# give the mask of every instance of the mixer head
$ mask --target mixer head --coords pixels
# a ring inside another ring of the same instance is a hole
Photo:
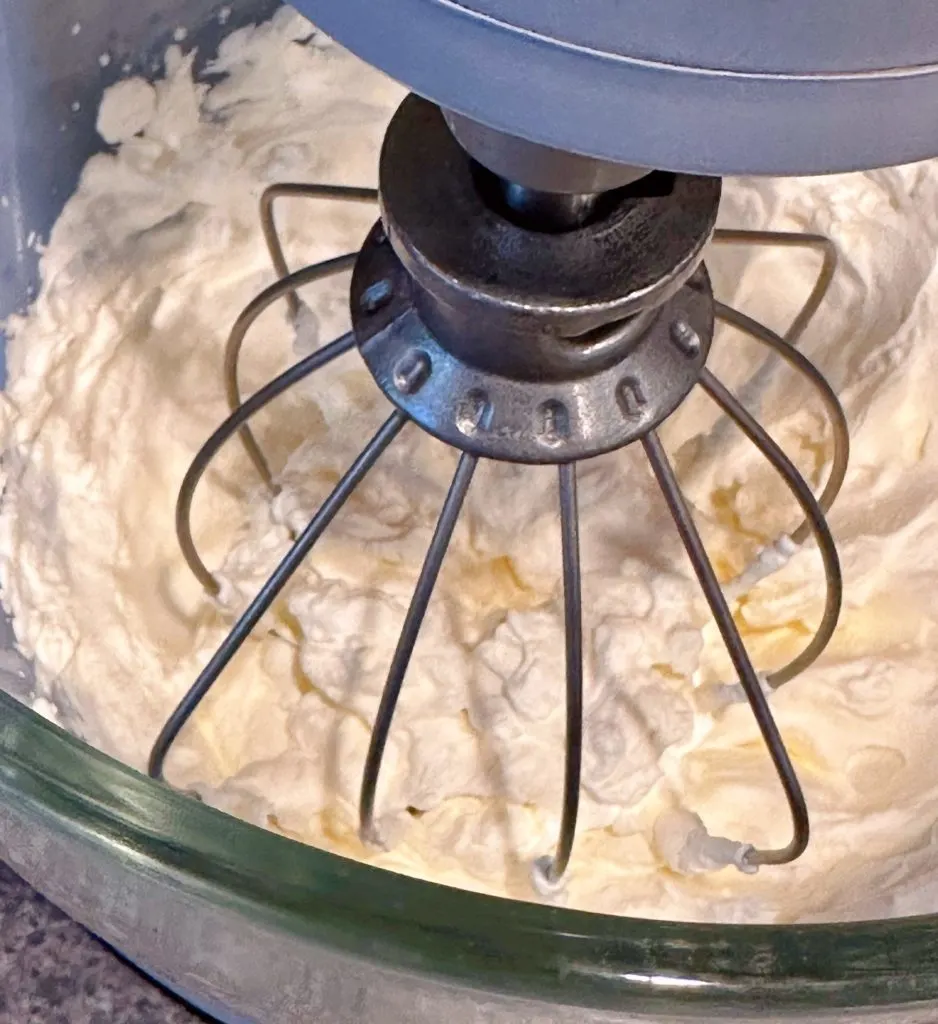
[[[561,150],[649,168],[717,175],[826,173],[906,163],[938,155],[938,7],[929,0],[796,0],[775,4],[728,0],[703,3],[687,0],[507,0],[296,0],[296,6],[324,31],[356,55],[443,107],[492,129]]]
[[[375,794],[386,746],[412,653],[479,459],[556,465],[562,556],[566,693],[566,751],[560,834],[555,849],[533,864],[532,880],[543,894],[561,885],[572,854],[578,811],[583,730],[583,656],[577,462],[636,442],[642,446],[738,676],[717,698],[748,700],[787,798],[794,832],[783,849],[758,849],[744,842],[706,837],[713,866],[733,864],[745,871],[795,860],[807,846],[810,825],[804,797],[766,695],[808,668],[826,647],[837,622],[843,592],[838,557],[825,517],[844,479],[849,444],[844,414],[830,386],[795,345],[830,284],[837,256],[830,241],[815,235],[715,230],[720,179],[640,169],[553,150],[484,128],[412,95],[405,99],[390,123],[381,155],[378,192],[330,185],[274,184],[261,199],[261,219],[278,281],[260,293],[238,318],[229,338],[223,374],[232,413],[199,451],[182,484],[177,507],[177,532],[187,563],[210,595],[218,595],[219,583],[201,559],[191,534],[190,511],[198,482],[220,447],[237,432],[266,487],[276,494],[277,482],[247,423],[251,417],[294,384],[355,348],[394,410],[338,483],[231,631],[164,727],[151,752],[149,773],[161,778],[168,749],[192,713],[371,467],[410,421],[461,453],[405,618],[372,730],[359,793],[360,835],[377,844]],[[657,429],[699,386],[772,464],[801,508],[803,523],[768,548],[730,587],[744,591],[812,538],[820,551],[826,577],[826,604],[816,632],[795,659],[764,677],[754,669]],[[835,449],[827,482],[818,498],[760,423],[706,366],[717,318],[778,355],[812,384],[829,417]],[[822,271],[808,300],[784,338],[714,299],[702,255],[710,240],[723,244],[803,246],[822,253]],[[352,266],[351,332],[303,359],[244,402],[239,392],[238,358],[246,333],[263,310],[284,297],[294,318],[300,316],[299,287]],[[274,224],[273,204],[285,195],[380,203],[381,215],[359,251],[289,273]]]

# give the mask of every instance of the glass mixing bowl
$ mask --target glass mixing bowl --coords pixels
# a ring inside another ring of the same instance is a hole
[[[613,1022],[709,1020],[870,1021],[913,1024],[938,1021],[938,916],[836,926],[750,927],[683,925],[597,915],[485,897],[400,877],[298,844],[246,824],[156,784],[85,745],[0,692],[0,856],[53,901],[156,977],[224,1020],[276,1024],[440,1024],[609,1024]],[[1,0],[0,5],[0,194],[8,198],[0,213],[0,317],[25,304],[36,284],[36,256],[29,235],[46,236],[86,157],[97,147],[93,116],[101,89],[128,64],[146,71],[180,24],[209,54],[223,29],[212,0],[166,0],[144,5],[112,0]],[[23,697],[31,684],[15,657],[8,625],[0,639],[0,686]],[[270,3],[233,3],[225,30],[269,14]],[[104,69],[97,59],[104,51],[113,59]]]

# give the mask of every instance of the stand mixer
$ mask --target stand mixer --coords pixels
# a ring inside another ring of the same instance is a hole
[[[188,514],[199,477],[224,441],[238,433],[264,484],[276,489],[276,479],[247,425],[252,414],[327,361],[357,348],[394,410],[247,610],[165,727],[150,756],[150,774],[159,778],[171,744],[199,702],[359,481],[409,420],[463,453],[402,629],[363,768],[360,808],[362,838],[381,843],[374,798],[383,754],[411,651],[478,458],[557,465],[565,620],[567,737],[563,814],[557,846],[532,865],[532,883],[548,896],[561,886],[575,846],[582,720],[582,628],[576,506],[576,461],[638,441],[642,445],[730,654],[739,681],[727,683],[728,700],[743,695],[752,707],[788,799],[794,834],[782,850],[753,849],[742,837],[707,837],[710,859],[746,871],[795,859],[808,843],[809,813],[765,694],[810,666],[835,630],[842,589],[836,550],[824,519],[844,478],[848,444],[845,420],[834,393],[795,345],[834,273],[835,253],[822,237],[714,231],[721,173],[811,173],[877,165],[933,155],[937,99],[925,48],[938,34],[938,14],[914,4],[918,30],[910,34],[894,10],[869,3],[868,18],[888,32],[869,53],[838,16],[798,18],[792,10],[768,29],[744,10],[725,10],[736,37],[695,25],[692,10],[645,10],[649,39],[626,29],[617,5],[598,3],[588,17],[563,5],[489,3],[474,9],[431,0],[390,14],[381,4],[305,4],[311,17],[338,40],[431,99],[407,98],[387,130],[378,191],[286,184],[266,192],[261,212],[278,282],[259,295],[234,326],[224,370],[232,414],[199,453],[180,493],[177,522],[183,554],[209,593],[218,586],[189,529]],[[824,613],[813,637],[793,662],[763,677],[752,666],[656,430],[698,383],[765,456],[789,485],[805,521],[771,547],[731,587],[750,587],[798,545],[813,539],[821,552],[828,584]],[[778,353],[813,383],[830,421],[833,456],[822,493],[816,497],[766,431],[705,366],[716,317]],[[242,403],[237,378],[238,352],[253,318],[282,296],[299,312],[298,287],[354,263],[351,334],[318,351]],[[710,239],[722,244],[803,245],[820,250],[825,260],[817,286],[784,338],[714,299],[701,256]],[[358,254],[289,273],[274,228],[273,205],[282,194],[380,202],[381,216]],[[688,46],[706,37],[713,52]],[[673,29],[688,24],[687,44]],[[624,34],[635,50],[618,52]]]
[[[824,518],[845,478],[849,445],[846,419],[830,386],[795,346],[833,276],[837,256],[829,240],[812,235],[717,232],[717,243],[818,247],[824,260],[817,284],[786,339],[714,299],[701,255],[714,234],[721,182],[712,173],[819,171],[879,160],[887,141],[862,117],[856,130],[828,138],[823,153],[816,144],[818,110],[797,93],[779,93],[799,116],[799,133],[762,135],[771,120],[762,116],[748,138],[742,121],[719,124],[734,95],[762,105],[777,101],[781,73],[654,67],[675,90],[698,78],[727,94],[709,116],[708,145],[691,142],[681,121],[693,112],[684,95],[663,120],[640,118],[645,131],[633,131],[631,77],[650,74],[648,63],[620,60],[623,79],[612,100],[577,112],[577,93],[547,105],[530,81],[505,90],[502,80],[516,60],[492,67],[450,61],[452,33],[477,31],[495,39],[480,61],[503,59],[494,41],[540,57],[530,77],[548,74],[547,57],[582,59],[591,76],[608,73],[608,60],[568,44],[586,20],[560,5],[547,22],[560,37],[546,40],[527,25],[505,24],[505,12],[427,5],[425,18],[439,38],[407,69],[372,20],[328,4],[310,11],[345,43],[459,111],[411,95],[390,122],[381,156],[378,192],[327,185],[274,185],[261,198],[261,223],[279,281],[259,296],[238,319],[227,346],[225,377],[232,415],[200,452],[183,483],[177,507],[177,533],[187,563],[210,595],[220,586],[199,555],[189,522],[196,485],[218,449],[235,431],[271,494],[277,482],[246,421],[288,387],[355,346],[395,411],[352,466],[217,651],[156,740],[148,769],[157,779],[176,735],[371,466],[409,420],[463,453],[403,625],[371,734],[359,800],[361,838],[381,845],[374,809],[379,772],[409,661],[478,459],[557,465],[566,643],[566,740],[563,809],[556,849],[533,864],[532,883],[544,894],[560,887],[573,850],[582,770],[583,663],[576,462],[639,441],[662,491],[739,678],[734,686],[749,701],[788,801],[794,835],[786,847],[762,851],[740,840],[698,834],[699,852],[712,868],[733,864],[745,871],[795,860],[808,845],[809,819],[805,799],[765,695],[811,666],[836,629],[843,588],[837,552]],[[812,537],[820,551],[827,583],[825,606],[814,636],[793,660],[759,680],[656,429],[698,384],[783,476],[805,519],[790,536],[780,537],[731,587],[741,593]],[[705,367],[716,316],[773,350],[814,385],[830,419],[833,452],[828,480],[818,499],[751,412]],[[237,366],[243,337],[257,316],[282,295],[298,317],[297,287],[352,265],[352,333],[309,357],[241,405]],[[273,203],[286,196],[380,203],[381,217],[358,253],[289,273],[275,227]],[[869,83],[833,72],[837,85],[824,109],[839,125],[858,114],[856,89]],[[589,31],[621,27],[603,9]],[[539,6],[513,16],[537,22],[548,14]],[[498,96],[485,94],[486,81],[499,82]],[[796,85],[818,87],[814,72]],[[381,34],[381,58],[370,48]]]

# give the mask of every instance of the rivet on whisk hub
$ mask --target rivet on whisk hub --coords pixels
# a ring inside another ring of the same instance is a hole
[[[549,447],[558,447],[570,436],[570,415],[566,406],[558,400],[548,400],[540,406],[536,414],[538,422],[537,431],[540,442]]]
[[[629,418],[636,418],[641,416],[648,402],[640,381],[634,377],[630,376],[623,379],[619,384],[616,395],[619,406],[623,414]]]
[[[669,335],[671,340],[677,349],[688,357],[694,357],[700,354],[701,348],[701,340],[699,335],[687,321],[682,319],[677,319],[670,324]]]
[[[407,352],[400,358],[395,366],[393,374],[393,381],[396,388],[404,394],[411,395],[420,390],[429,378],[431,371],[431,361],[429,356],[421,350],[415,349]]]
[[[362,311],[368,314],[373,314],[388,304],[393,294],[393,289],[390,281],[386,279],[381,279],[368,287],[362,294],[360,304]]]
[[[458,430],[468,437],[490,428],[493,416],[493,407],[486,392],[481,389],[472,389],[458,405],[456,416],[456,425]]]

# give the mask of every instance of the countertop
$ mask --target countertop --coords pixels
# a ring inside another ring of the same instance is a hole
[[[0,1024],[197,1024],[208,1020],[183,1005],[123,960],[25,884],[16,874],[0,861]]]

